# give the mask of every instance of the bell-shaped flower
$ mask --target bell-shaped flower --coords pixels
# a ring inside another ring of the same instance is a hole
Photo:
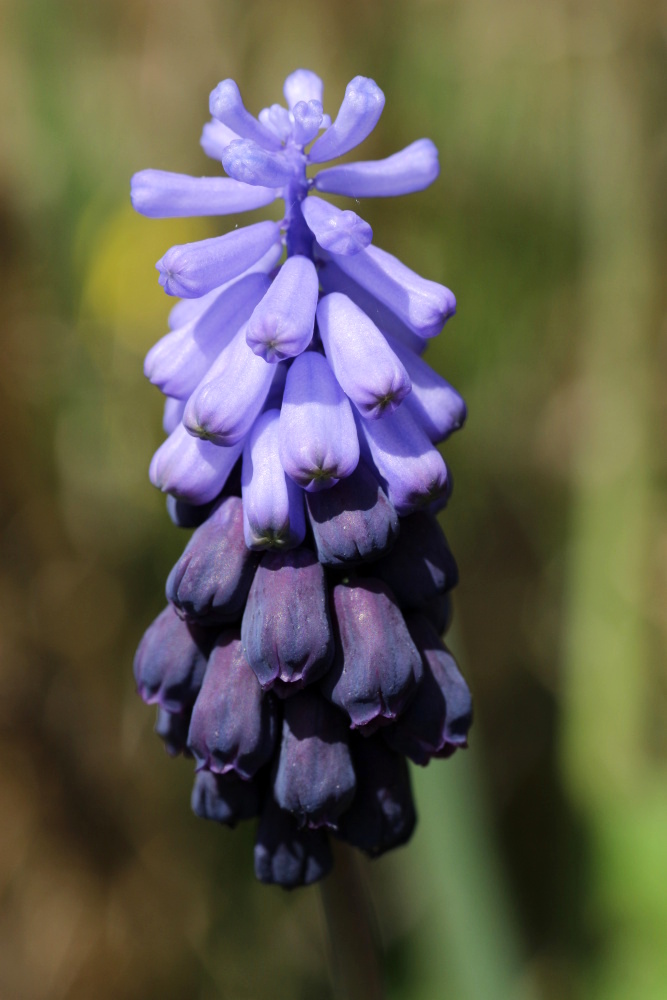
[[[227,631],[220,634],[211,652],[201,689],[193,707],[188,742],[196,760],[197,770],[205,769],[222,774],[233,772],[243,779],[250,779],[271,758],[276,744],[278,725],[277,705],[272,695],[263,693],[242,651],[241,642],[237,632]]]
[[[314,491],[329,488],[353,472],[359,460],[359,444],[352,411],[349,401],[338,383],[326,359],[318,353],[308,351],[298,356],[292,363],[287,376],[280,418],[280,456],[283,467],[289,476],[307,491]]]
[[[327,833],[321,829],[299,828],[293,816],[287,811],[280,808],[272,795],[268,795],[259,821],[254,852],[254,865],[256,878],[262,883],[279,885],[287,890],[309,885],[323,878],[330,872],[333,865],[333,858]]]
[[[283,553],[266,553],[257,569],[248,597],[241,630],[244,652],[263,689],[273,688],[279,696],[290,696],[302,687],[320,678],[328,669],[333,659],[334,645],[324,571],[314,554],[306,548]]]
[[[422,674],[421,660],[408,631],[395,599],[384,583],[373,578],[357,579],[336,585],[333,591],[333,613],[336,648],[333,665],[321,683],[322,690],[329,699],[349,716],[352,727],[370,735],[380,726],[393,722],[405,708],[414,695]]]
[[[255,308],[270,287],[270,281],[266,274],[251,273],[232,282],[219,293],[202,313],[181,327],[167,334],[150,349],[145,359],[144,374],[165,394],[186,400],[205,376],[216,358],[250,317]]]
[[[254,424],[244,448],[242,475],[242,490],[245,542],[249,549],[260,550],[268,548],[293,548],[303,541],[306,529],[303,492],[295,482],[286,475],[279,458],[280,412],[276,409],[270,409],[261,414]]]
[[[335,827],[339,818],[349,806],[354,795],[356,780],[349,749],[347,730],[344,717],[316,691],[307,689],[299,692],[285,701],[281,748],[274,784],[274,792],[277,803],[294,815],[299,825],[314,828],[324,826]]]
[[[405,608],[420,609],[438,595],[452,589],[458,582],[458,568],[439,523],[431,512],[423,510],[401,519],[400,534],[392,550],[372,566],[372,571],[390,587],[401,606]]]
[[[246,328],[244,324],[220,354],[190,397],[186,406],[183,421],[186,428],[191,434],[214,442],[218,445],[229,447],[243,441],[263,407],[276,370],[252,352],[246,341]]]
[[[472,703],[469,690],[453,658],[441,641],[430,623],[422,615],[411,615],[407,620],[410,633],[420,652],[423,663],[423,678],[414,699],[394,726],[383,734],[391,746],[418,764],[426,765],[432,757],[449,756],[458,748],[467,746],[467,734],[472,721]]]
[[[377,857],[389,850],[402,845],[411,837],[416,821],[416,815],[411,789],[409,772],[405,758],[388,747],[380,736],[376,735],[366,739],[354,738],[352,743],[354,767],[357,778],[357,791],[351,806],[341,818],[337,836],[363,851],[371,857]]]
[[[340,269],[387,306],[415,333],[421,337],[428,338],[437,335],[445,322],[456,311],[456,301],[452,292],[444,286],[424,278],[413,271],[391,254],[375,246],[370,246],[352,258],[339,255],[334,260]]]
[[[195,177],[161,170],[147,169],[133,175],[131,186],[131,198],[134,209],[145,216],[153,218],[167,218],[233,214],[266,206],[275,200],[278,194],[274,187],[252,187],[231,178],[213,177]]]
[[[372,79],[361,76],[357,76],[348,83],[343,101],[335,120],[331,125],[315,142],[311,148],[308,157],[310,163],[318,163],[339,157],[361,143],[372,131],[380,118],[384,105],[384,94]]]
[[[271,363],[301,354],[310,344],[313,334],[319,287],[317,272],[312,260],[300,255],[295,255],[287,258],[273,282],[254,309],[246,328],[246,340],[253,352]]]
[[[222,775],[206,770],[201,770],[196,774],[191,797],[191,808],[198,817],[220,823],[233,828],[242,820],[250,819],[259,815],[261,798],[260,791],[255,780],[242,780],[234,772]]]
[[[134,674],[138,692],[146,704],[157,704],[168,712],[180,713],[193,704],[200,688],[206,667],[206,661],[212,640],[205,630],[185,622],[177,615],[173,607],[169,604],[149,627],[142,638],[134,658]]]
[[[318,327],[327,358],[340,386],[355,405],[363,417],[374,420],[393,412],[410,391],[412,384],[405,368],[370,318],[344,294],[335,292],[324,296],[320,301],[317,310]]]
[[[163,742],[166,752],[173,757],[181,755],[188,757],[192,756],[187,744],[187,740],[191,715],[191,710],[185,710],[181,712],[170,712],[162,707],[158,707],[154,730]]]
[[[442,457],[404,406],[378,420],[372,421],[358,419],[359,440],[364,456],[374,467],[387,494],[399,515],[404,516],[432,502],[445,493],[447,488],[447,469]]]
[[[248,549],[244,541],[242,502],[239,497],[227,497],[203,524],[195,530],[183,553],[170,572],[166,587],[167,597],[183,616],[192,621],[209,625],[231,623],[240,618],[259,558],[257,554]]]
[[[458,392],[425,361],[394,338],[388,335],[389,343],[397,356],[404,365],[412,383],[412,390],[406,404],[416,421],[424,430],[433,444],[441,442],[463,426],[467,413],[465,402]]]
[[[312,195],[302,202],[301,209],[304,218],[320,247],[332,253],[352,256],[364,249],[371,243],[373,235],[371,227],[353,211],[349,210],[344,211]]]
[[[237,84],[232,79],[226,79],[218,84],[210,94],[209,103],[209,108],[211,115],[241,137],[252,140],[270,150],[280,149],[281,143],[275,134],[247,111],[245,107]]]
[[[197,242],[174,246],[157,262],[156,267],[160,273],[159,283],[163,286],[167,294],[187,298],[197,298],[228,281],[242,274],[265,255],[281,238],[279,223],[263,221],[246,227],[236,229],[222,236],[214,237]]]
[[[209,441],[201,440],[190,435],[180,423],[153,456],[149,471],[150,480],[159,490],[196,505],[207,503],[219,495],[241,454],[242,444],[237,444],[231,447],[220,447]]]
[[[416,192],[428,187],[439,175],[438,151],[430,139],[420,139],[398,152],[384,159],[375,161],[361,161],[339,165],[321,170],[315,178],[314,185],[316,190],[355,198],[396,196]]]
[[[354,472],[327,491],[305,493],[311,529],[316,546],[319,562],[331,566],[339,566],[372,561],[391,549],[399,532],[399,519],[394,508],[377,480],[364,461],[360,460]]]

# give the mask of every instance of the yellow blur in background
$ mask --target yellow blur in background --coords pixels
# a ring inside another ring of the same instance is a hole
[[[164,579],[185,543],[147,479],[147,463],[162,438],[159,394],[142,379],[142,357],[165,330],[169,305],[152,266],[169,246],[224,232],[235,220],[143,220],[129,207],[129,177],[146,166],[199,175],[222,172],[197,145],[211,90],[225,76],[236,79],[252,112],[281,99],[282,80],[297,67],[313,68],[325,81],[325,111],[335,114],[347,81],[357,73],[373,77],[387,94],[386,112],[356,157],[381,158],[426,135],[440,148],[441,178],[425,193],[355,205],[381,245],[423,275],[453,288],[460,308],[426,356],[468,400],[469,424],[443,449],[457,486],[442,522],[462,571],[451,644],[476,698],[470,751],[414,772],[420,826],[410,846],[365,867],[383,941],[389,1000],[623,1000],[667,997],[667,505],[665,501],[665,340],[667,13],[659,2],[536,0],[400,0],[302,4],[269,0],[3,0],[0,40],[0,419],[3,472],[0,501],[0,996],[4,1000],[264,1000],[316,1000],[332,996],[318,890],[287,894],[254,883],[251,828],[228,831],[195,819],[188,808],[192,763],[167,760],[132,683],[132,656],[143,630],[162,607]]]

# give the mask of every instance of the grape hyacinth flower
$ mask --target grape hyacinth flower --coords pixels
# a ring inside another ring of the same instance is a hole
[[[453,293],[374,245],[371,226],[353,210],[336,208],[321,195],[335,194],[355,199],[404,195],[424,189],[438,177],[438,154],[431,140],[421,138],[385,159],[324,166],[312,177],[309,168],[336,160],[363,142],[380,119],[385,97],[373,79],[354,77],[333,120],[322,110],[323,82],[313,72],[298,69],[284,81],[285,106],[274,104],[255,117],[246,110],[235,82],[226,79],[213,90],[201,141],[205,153],[222,164],[227,176],[196,178],[160,170],[142,170],[131,181],[135,210],[152,218],[234,214],[284,202],[282,221],[262,221],[168,250],[156,265],[164,292],[181,300],[170,310],[169,331],[147,354],[144,372],[165,396],[165,440],[152,459],[149,478],[165,495],[173,524],[195,530],[166,582],[167,607],[148,628],[135,657],[138,694],[159,709],[156,729],[169,752],[193,758],[196,772],[191,804],[195,814],[230,826],[256,819],[255,873],[260,880],[290,888],[320,880],[332,868],[331,836],[348,842],[373,857],[408,841],[416,821],[407,760],[421,765],[465,747],[471,719],[471,693],[439,636],[449,624],[458,569],[435,514],[449,498],[451,479],[437,445],[462,426],[466,415],[464,400],[419,355],[456,310]]]

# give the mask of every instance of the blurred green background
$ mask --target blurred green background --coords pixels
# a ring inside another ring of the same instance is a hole
[[[142,356],[166,328],[167,302],[152,265],[170,245],[217,233],[217,220],[151,221],[132,215],[128,194],[130,174],[147,166],[197,174],[218,172],[197,145],[211,89],[223,77],[235,77],[252,112],[281,99],[282,79],[297,66],[313,67],[325,80],[325,108],[335,114],[347,81],[358,73],[376,78],[388,98],[381,124],[362,149],[363,158],[383,157],[426,134],[441,149],[441,177],[429,192],[359,206],[381,246],[456,292],[460,311],[427,355],[469,401],[469,424],[444,450],[457,484],[443,522],[462,571],[451,644],[476,694],[471,750],[414,775],[421,824],[410,846],[366,867],[383,945],[390,1000],[613,1000],[667,997],[667,504],[665,498],[665,339],[667,11],[654,0],[399,0],[326,3],[260,0],[0,0],[0,276],[1,305],[0,672],[0,997],[4,1000],[264,1000],[332,997],[324,922],[316,888],[290,895],[254,884],[251,858],[252,830],[223,831],[190,816],[191,763],[168,760],[134,691],[130,664],[139,635],[162,606],[164,578],[185,543],[147,479],[147,464],[162,435],[160,398],[142,377]]]

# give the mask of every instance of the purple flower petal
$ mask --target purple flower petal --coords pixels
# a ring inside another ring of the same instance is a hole
[[[179,713],[192,705],[201,686],[211,641],[205,630],[189,625],[178,616],[173,607],[169,604],[149,627],[142,638],[134,658],[134,674],[139,695],[148,704],[158,704],[168,712]]]
[[[301,354],[309,346],[313,333],[319,286],[317,272],[312,261],[300,255],[293,255],[285,261],[269,289],[255,309],[247,325],[246,340],[253,352],[271,363]]]
[[[154,455],[149,468],[150,481],[162,491],[193,504],[204,504],[214,499],[219,494],[242,451],[242,444],[226,448],[192,437],[180,423]]]
[[[341,387],[365,418],[375,420],[393,412],[410,391],[411,383],[406,370],[389,346],[387,340],[364,312],[342,293],[335,292],[322,297],[317,309],[318,326],[328,361]]]
[[[384,94],[373,80],[362,76],[357,76],[347,84],[344,98],[335,121],[312,146],[309,155],[310,162],[318,163],[338,157],[360,144],[375,127],[384,107]]]
[[[305,548],[283,553],[267,553],[259,565],[249,593],[241,630],[244,652],[262,687],[271,688],[280,696],[291,696],[294,692],[320,678],[331,665],[334,649],[324,571],[314,554]]]
[[[401,519],[400,534],[391,552],[374,564],[371,571],[389,586],[402,607],[420,609],[439,594],[452,589],[458,582],[458,569],[443,532],[436,518],[427,511],[420,511]]]
[[[284,95],[290,110],[294,110],[295,105],[301,102],[318,101],[321,105],[323,93],[323,82],[313,71],[298,69],[286,78],[283,89]]]
[[[299,825],[314,828],[334,825],[351,803],[357,785],[350,754],[344,717],[317,692],[307,688],[285,701],[281,749],[274,784],[274,792],[277,804],[294,815]]]
[[[416,815],[411,789],[409,772],[405,758],[390,749],[379,735],[365,739],[353,738],[352,745],[353,761],[357,778],[357,791],[351,806],[342,817],[336,835],[372,857],[377,857],[389,850],[402,845],[410,839],[416,823]]]
[[[382,160],[358,162],[336,166],[322,170],[315,179],[314,187],[319,191],[358,198],[396,196],[419,191],[429,186],[439,175],[438,151],[430,139],[420,139],[398,152]]]
[[[269,548],[293,548],[303,541],[305,534],[305,515],[302,490],[285,473],[279,458],[279,409],[270,409],[262,414],[255,422],[244,449],[242,476],[242,489],[245,542],[248,548],[258,550]]]
[[[391,548],[399,532],[399,519],[392,505],[375,477],[366,464],[361,459],[354,472],[329,490],[305,493],[310,523],[320,562],[332,566],[347,565],[374,560]]]
[[[422,673],[421,661],[394,597],[383,582],[370,578],[355,578],[348,583],[336,585],[333,592],[333,617],[336,640],[336,652],[333,664],[321,683],[322,690],[331,701],[349,715],[352,727],[371,735],[378,727],[394,721],[413,697]]]
[[[135,211],[152,218],[167,218],[232,214],[246,211],[268,205],[276,199],[278,192],[269,187],[250,187],[237,180],[218,177],[196,177],[159,170],[147,169],[134,174],[131,184],[131,199]]]
[[[383,734],[390,745],[420,765],[426,765],[433,756],[449,756],[457,748],[467,746],[467,734],[472,721],[472,703],[469,690],[452,657],[428,621],[420,615],[411,615],[407,621],[411,636],[421,654],[424,672],[422,681],[414,699],[394,726]]]
[[[271,758],[277,741],[278,715],[276,702],[271,694],[263,694],[255,676],[243,654],[238,632],[226,631],[220,634],[210,655],[202,686],[193,709],[188,740],[189,745],[194,754],[198,770],[206,769],[219,774],[236,773],[240,778],[249,779]]]
[[[192,755],[187,745],[187,739],[191,716],[191,710],[172,713],[158,706],[154,731],[163,741],[166,752],[173,757],[180,755],[191,757]]]
[[[238,182],[250,186],[263,186],[271,188],[284,188],[298,173],[300,165],[303,161],[303,155],[294,150],[289,153],[281,151],[268,151],[257,143],[248,139],[238,139],[229,144],[223,154],[222,163],[227,173]]]
[[[395,339],[389,336],[388,340],[392,348],[405,367],[412,383],[412,391],[406,401],[406,405],[419,425],[423,428],[432,443],[439,443],[463,426],[467,413],[466,405],[461,395],[423,360]]]
[[[197,298],[228,281],[240,275],[263,257],[280,239],[280,227],[278,223],[265,221],[234,230],[224,235],[197,242],[174,246],[157,262],[156,267],[160,272],[159,282],[164,287],[167,294],[187,298]]]
[[[221,122],[215,119],[205,124],[203,128],[200,143],[204,152],[210,157],[218,161],[222,161],[222,154],[229,143],[239,138],[238,134],[230,129]]]
[[[442,457],[405,407],[400,407],[395,412],[375,421],[358,420],[359,439],[363,454],[375,469],[391,502],[401,516],[409,514],[433,501],[447,491],[447,469]]]
[[[243,441],[263,407],[275,372],[274,366],[269,365],[247,346],[244,325],[223,350],[188,400],[183,419],[185,426],[190,433],[228,447]]]
[[[288,372],[280,418],[280,459],[287,474],[306,490],[315,491],[329,488],[355,470],[359,457],[359,445],[351,407],[323,355],[308,351],[298,356],[292,363]]]
[[[324,118],[322,104],[317,100],[299,101],[293,108],[294,125],[293,130],[293,139],[296,145],[304,147],[316,136],[323,124]]]
[[[233,828],[241,821],[253,818],[259,814],[261,797],[260,790],[255,780],[244,780],[232,773],[224,775],[216,774],[205,769],[196,774],[191,797],[191,808],[198,817],[220,823]]]
[[[147,354],[144,365],[144,374],[164,393],[185,401],[206,375],[214,361],[248,319],[270,286],[270,279],[265,274],[251,273],[231,283],[220,292],[204,312],[184,326],[168,334],[156,343]]]
[[[195,530],[183,553],[172,569],[167,580],[166,593],[168,599],[188,621],[209,625],[226,624],[236,621],[241,617],[259,557],[248,549],[244,542],[242,501],[237,497],[227,497],[204,523]]]
[[[262,883],[279,885],[288,890],[311,884],[323,878],[332,870],[333,858],[326,830],[299,829],[293,816],[278,806],[272,794],[267,797],[259,823],[254,851],[254,865],[256,878]]]
[[[387,306],[418,336],[428,338],[437,335],[445,322],[456,311],[456,303],[453,293],[444,286],[421,277],[392,255],[374,246],[370,246],[351,259],[341,256],[336,256],[336,264],[340,269]]]
[[[245,109],[238,86],[232,79],[225,79],[210,93],[209,107],[211,115],[243,138],[251,139],[270,150],[279,149],[281,145],[280,141],[273,132],[264,126]]]
[[[278,104],[273,104],[269,108],[265,108],[260,111],[258,117],[259,121],[267,128],[284,144],[292,136],[292,117],[287,109]]]
[[[343,211],[314,196],[305,199],[301,205],[302,214],[320,246],[324,249],[338,255],[352,256],[357,254],[371,243],[373,235],[371,227],[353,211]]]
[[[410,350],[419,354],[424,351],[426,344],[424,338],[418,336],[384,304],[337,267],[334,259],[327,259],[319,269],[319,279],[324,293],[342,292],[358,305],[384,334],[389,334]]]

